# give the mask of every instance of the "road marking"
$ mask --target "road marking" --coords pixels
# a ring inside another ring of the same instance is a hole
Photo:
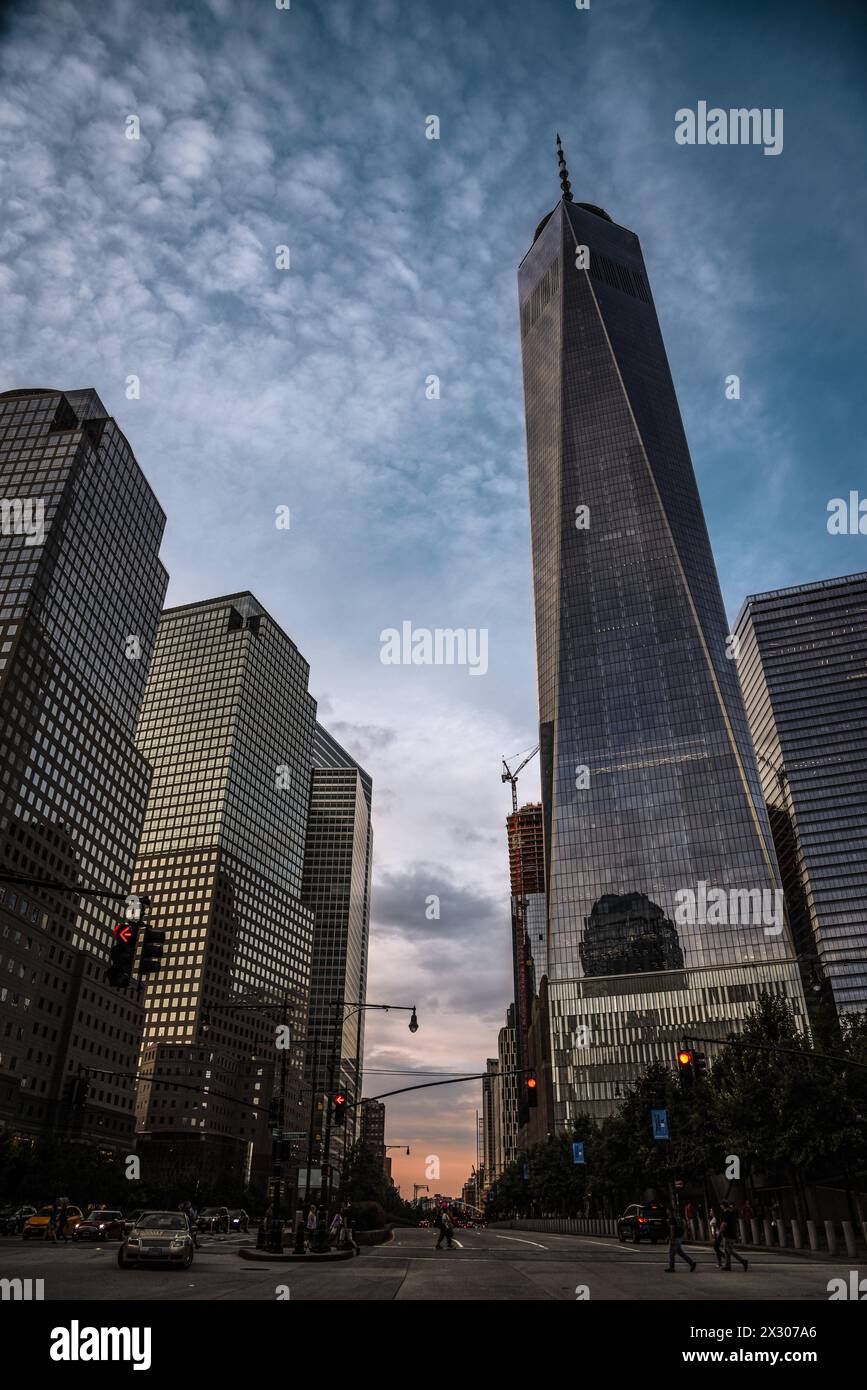
[[[521,1243],[526,1243],[542,1249],[547,1249],[549,1248],[537,1242],[529,1240],[524,1238],[505,1236],[494,1233],[496,1238],[517,1241]]]

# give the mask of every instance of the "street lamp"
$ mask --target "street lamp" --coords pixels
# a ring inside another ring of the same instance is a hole
[[[326,1212],[330,1211],[331,1193],[331,1167],[330,1156],[331,1134],[331,1108],[330,1097],[336,1087],[335,1069],[342,1052],[342,1030],[349,1018],[364,1011],[403,1011],[412,1013],[408,1028],[414,1035],[419,1029],[416,1006],[401,1006],[378,1004],[369,1004],[363,1001],[348,1001],[339,999],[330,1001],[330,1006],[334,1011],[334,1030],[329,1067],[329,1102],[326,1108],[323,1147],[323,1154],[327,1172],[323,1175],[321,1192]],[[358,1107],[358,1088],[359,1056],[357,1051],[355,1062],[355,1081],[352,1106],[354,1112]]]

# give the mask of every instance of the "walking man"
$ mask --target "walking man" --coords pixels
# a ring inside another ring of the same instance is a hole
[[[730,1272],[732,1255],[740,1263],[746,1272],[748,1265],[748,1261],[740,1256],[733,1247],[736,1234],[736,1217],[734,1209],[730,1202],[724,1203],[719,1226],[721,1246],[725,1259],[725,1263],[720,1263],[720,1268]]]
[[[444,1238],[446,1239],[448,1249],[454,1248],[452,1239],[453,1225],[448,1209],[444,1208],[442,1211],[439,1223],[439,1236],[435,1248],[440,1250]]]
[[[683,1250],[684,1225],[679,1216],[671,1209],[667,1207],[666,1212],[668,1220],[669,1242],[669,1262],[665,1272],[675,1272],[675,1256],[679,1255],[689,1266],[690,1272],[694,1272],[697,1266],[695,1262]]]

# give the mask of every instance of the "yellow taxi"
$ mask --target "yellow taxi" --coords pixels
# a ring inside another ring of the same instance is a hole
[[[23,1239],[37,1238],[46,1239],[51,1215],[54,1209],[50,1204],[42,1208],[39,1212],[29,1217],[23,1228]],[[64,1235],[69,1236],[83,1219],[83,1214],[77,1206],[68,1203],[66,1207],[66,1220],[64,1228]]]

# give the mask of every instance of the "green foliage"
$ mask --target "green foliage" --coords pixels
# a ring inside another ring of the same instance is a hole
[[[739,1155],[742,1177],[758,1170],[789,1173],[797,1196],[804,1182],[843,1175],[848,1188],[851,1175],[867,1172],[867,1071],[813,1056],[821,1052],[867,1065],[867,1013],[820,1020],[813,1036],[800,1032],[788,1002],[763,994],[747,1020],[742,1034],[719,1050],[707,1081],[697,1078],[690,1087],[661,1063],[652,1064],[631,1088],[615,1113],[600,1123],[581,1116],[567,1135],[551,1136],[525,1154],[500,1177],[489,1203],[489,1215],[527,1214],[534,1203],[537,1210],[564,1215],[620,1211],[625,1204],[654,1195],[667,1202],[678,1178],[700,1190],[707,1175],[724,1172],[727,1154]],[[668,1110],[670,1141],[654,1139],[649,1112],[656,1107]],[[586,1165],[572,1164],[572,1138],[584,1140]],[[523,1178],[524,1163],[529,1164],[530,1180]]]

